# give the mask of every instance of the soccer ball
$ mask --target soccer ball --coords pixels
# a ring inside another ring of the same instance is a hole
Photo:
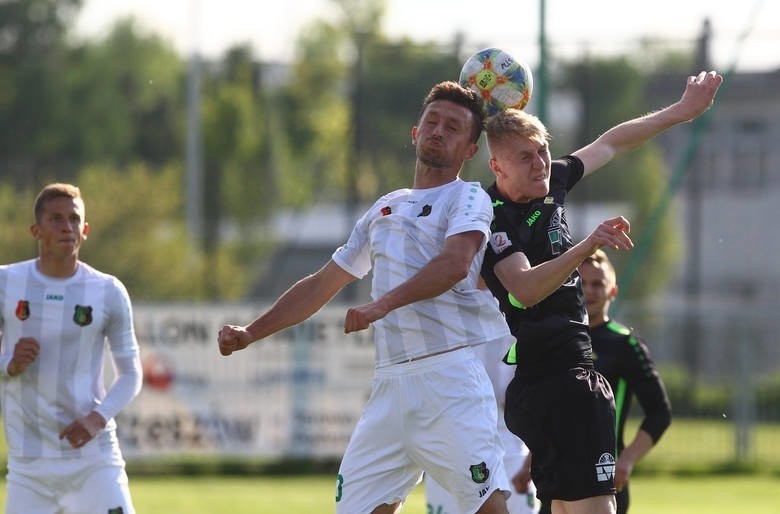
[[[523,109],[530,100],[533,88],[533,78],[530,68],[525,64],[513,58],[509,53],[497,48],[487,48],[477,52],[466,60],[460,72],[459,81],[461,86],[473,89],[481,95],[485,103],[486,115],[491,116],[502,110],[509,108]]]

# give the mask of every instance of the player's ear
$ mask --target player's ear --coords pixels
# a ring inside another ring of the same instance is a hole
[[[501,173],[501,169],[500,165],[494,156],[490,156],[489,161],[489,165],[491,170],[497,178]]]
[[[613,301],[616,297],[618,293],[618,288],[617,284],[614,284],[608,294],[610,301]]]
[[[416,145],[416,138],[417,128],[415,125],[411,130],[412,144],[415,145]]]
[[[82,237],[85,241],[86,240],[90,229],[90,226],[88,222],[84,222],[84,227],[82,231]]]
[[[472,158],[477,153],[479,149],[479,145],[473,142],[466,153],[464,160],[468,160]]]

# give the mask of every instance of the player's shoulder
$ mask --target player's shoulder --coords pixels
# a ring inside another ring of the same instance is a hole
[[[79,261],[79,270],[82,280],[87,283],[104,283],[114,287],[124,289],[124,286],[120,279],[114,275],[101,271],[82,261]]]
[[[610,319],[605,325],[608,330],[614,333],[621,335],[628,335],[632,333],[633,329],[622,323],[618,321]]]
[[[385,194],[378,198],[374,205],[377,205],[389,201],[407,197],[411,194],[412,190],[408,188],[401,188],[403,189],[398,189]]]
[[[457,197],[464,195],[467,195],[473,198],[480,197],[489,198],[489,196],[479,181],[465,181],[459,178],[458,178],[453,181],[440,187],[444,196]]]
[[[36,258],[23,261],[0,265],[0,281],[6,283],[12,276],[25,276],[34,275],[36,272]]]
[[[551,181],[560,181],[565,184],[569,189],[584,176],[584,163],[579,157],[572,155],[567,155],[554,159],[551,163]]]
[[[618,321],[610,319],[605,325],[605,329],[615,336],[626,341],[630,345],[635,345],[642,340],[635,329]]]
[[[22,272],[26,272],[34,266],[36,259],[30,259],[28,260],[11,263],[4,264],[0,264],[0,273],[5,274],[18,273]]]

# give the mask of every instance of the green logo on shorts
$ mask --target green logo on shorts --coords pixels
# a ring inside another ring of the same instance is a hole
[[[343,487],[344,479],[342,475],[338,473],[337,477],[336,490],[336,495],[335,500],[337,503],[342,499],[343,491]]]
[[[119,507],[113,508],[108,510],[108,514],[123,514],[123,509],[120,505]]]
[[[490,474],[485,462],[481,462],[480,464],[470,466],[470,471],[472,479],[475,483],[484,483],[488,478]]]

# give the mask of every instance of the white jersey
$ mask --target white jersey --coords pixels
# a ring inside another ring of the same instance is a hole
[[[488,291],[479,290],[477,284],[493,211],[490,199],[479,183],[457,180],[435,188],[398,190],[382,197],[358,221],[346,244],[335,251],[332,257],[335,263],[354,276],[362,279],[373,267],[372,296],[376,300],[411,278],[443,250],[446,238],[469,231],[479,231],[485,235],[482,247],[473,261],[467,277],[439,296],[400,307],[374,323],[376,348],[376,366],[380,367],[467,345],[475,345],[509,335],[509,330],[495,300]]]
[[[120,387],[112,387],[108,398],[104,385],[103,370],[106,339],[113,358],[138,361],[139,350],[133,326],[131,304],[127,291],[118,279],[98,271],[82,262],[72,277],[61,279],[47,277],[38,271],[35,259],[0,267],[0,330],[2,337],[0,348],[0,385],[2,389],[2,410],[9,456],[42,458],[74,457],[109,453],[117,444],[113,417],[140,390],[140,371]],[[66,425],[94,410],[98,411],[108,422],[105,429],[81,449],[73,449],[66,439],[60,440],[59,433]],[[7,368],[15,344],[22,337],[34,337],[40,344],[40,355],[24,372],[14,377],[8,377]]]

